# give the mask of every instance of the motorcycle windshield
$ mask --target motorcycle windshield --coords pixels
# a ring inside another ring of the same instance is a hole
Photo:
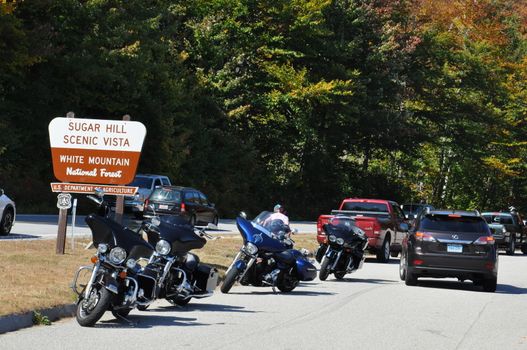
[[[273,238],[271,232],[259,224],[262,222],[258,220],[257,221],[258,217],[252,221],[249,221],[239,216],[236,220],[238,228],[243,239],[245,244],[249,242],[254,244],[258,247],[260,251],[277,252],[283,251],[287,249],[287,247],[277,239]]]
[[[365,235],[364,231],[356,226],[355,222],[352,218],[346,217],[334,217],[325,225],[324,229],[327,235],[333,235],[338,238],[342,238],[345,242],[349,242],[359,237],[365,239]]]
[[[274,218],[273,213],[266,211],[262,211],[256,218],[252,220],[253,226],[259,229],[263,229],[265,233],[270,233],[276,235],[281,232],[286,233],[290,232],[289,226],[285,222],[278,218]]]
[[[193,249],[200,249],[205,245],[206,239],[197,235],[194,231],[193,227],[186,222],[173,218],[175,217],[162,217],[161,222],[158,227],[160,233],[159,238],[168,241],[172,246],[172,251],[175,253],[185,253]]]
[[[85,220],[92,232],[93,242],[95,247],[102,243],[108,244],[110,248],[119,247],[124,248],[128,256],[136,259],[142,257],[149,257],[153,251],[153,246],[144,240],[143,240],[141,236],[135,232],[122,226],[113,220],[107,218],[94,215],[88,215]]]

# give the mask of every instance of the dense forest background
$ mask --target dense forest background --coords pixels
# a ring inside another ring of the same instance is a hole
[[[56,198],[48,184],[53,181],[47,127],[50,120],[73,110],[78,117],[120,119],[126,113],[145,124],[148,131],[138,172],[167,173],[175,184],[199,187],[215,202],[223,215],[230,216],[242,209],[254,213],[282,202],[292,217],[312,219],[336,206],[343,197],[374,197],[406,202],[426,201],[440,207],[467,209],[498,209],[513,205],[527,211],[527,3],[514,0],[47,0],[23,1],[0,7],[0,184],[16,201],[20,212],[54,212]]]

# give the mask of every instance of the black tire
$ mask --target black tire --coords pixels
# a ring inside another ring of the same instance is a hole
[[[405,274],[405,284],[408,286],[413,286],[417,285],[418,278],[417,277],[414,273],[413,274],[409,268],[409,264],[407,256],[404,262]]]
[[[344,277],[346,273],[344,272],[335,272],[334,275],[337,280],[342,280]]]
[[[188,304],[191,300],[193,298],[182,299],[178,298],[174,298],[170,300],[173,304],[175,304],[179,306],[184,306]]]
[[[84,298],[83,293],[77,303],[76,313],[76,317],[77,321],[81,326],[86,327],[92,327],[103,315],[108,309],[110,305],[112,297],[111,293],[107,289],[102,286],[97,284],[94,287],[91,293],[92,296],[97,299],[94,306],[91,306],[89,311],[85,307]]]
[[[293,276],[285,271],[281,271],[278,277],[277,283],[277,287],[281,292],[286,293],[290,292],[294,290],[298,284],[298,279],[297,279]]]
[[[220,289],[222,293],[227,294],[230,290],[234,284],[239,273],[239,272],[238,268],[234,265],[233,265],[226,275],[224,280]]]
[[[401,255],[399,265],[399,275],[401,280],[405,281],[406,277],[406,258],[402,252],[401,251]]]
[[[490,278],[483,280],[483,290],[486,292],[495,292],[497,287],[497,277],[494,277]]]
[[[508,246],[506,250],[506,254],[509,255],[514,255],[516,246],[515,245],[515,235],[513,238],[511,235],[511,239]]]
[[[195,226],[197,222],[195,214],[194,216],[193,214],[190,218],[189,224],[194,227]]]
[[[400,252],[398,251],[394,251],[390,253],[390,256],[394,258],[398,257],[398,256]]]
[[[319,273],[319,278],[321,281],[325,281],[329,275],[330,274],[329,267],[330,263],[331,263],[330,259],[325,256],[323,257],[321,267]]]
[[[132,308],[124,308],[126,309],[112,310],[112,313],[116,319],[120,319],[120,318],[124,317],[124,318],[128,316],[128,315],[132,310]]]
[[[214,216],[212,224],[216,226],[217,227],[219,222],[219,218],[216,214],[216,216]]]
[[[527,245],[525,242],[521,247],[521,251],[522,253],[527,255]]]
[[[378,262],[383,263],[388,263],[390,259],[390,241],[389,239],[385,239],[382,245],[380,250],[377,252],[376,257]]]
[[[14,213],[12,209],[7,207],[0,222],[0,236],[8,235],[10,232],[12,228],[14,220]]]
[[[137,309],[140,311],[146,311],[149,307],[151,305],[137,305]]]

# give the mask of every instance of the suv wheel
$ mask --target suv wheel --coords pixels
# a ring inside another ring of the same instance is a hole
[[[510,239],[509,245],[506,251],[506,254],[509,255],[514,255],[515,251],[515,236],[513,233],[514,236],[511,236],[511,241]]]
[[[523,254],[527,254],[527,243],[525,243],[521,246],[521,250]]]
[[[497,277],[494,277],[486,279],[483,282],[483,290],[486,292],[495,292],[497,287]]]
[[[399,265],[399,273],[400,279],[404,281],[406,278],[406,258],[402,252],[401,251],[401,255]]]
[[[192,215],[189,222],[191,226],[195,226],[196,224],[196,216],[194,215]]]
[[[389,239],[385,239],[380,250],[377,252],[377,256],[376,257],[378,262],[384,263],[388,263],[390,258],[390,241]]]

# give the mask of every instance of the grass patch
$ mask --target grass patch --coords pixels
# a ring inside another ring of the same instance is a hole
[[[91,265],[90,258],[94,253],[95,249],[85,250],[84,247],[89,241],[76,239],[75,251],[71,251],[71,242],[67,242],[65,255],[55,255],[56,240],[12,241],[0,241],[0,266],[2,266],[2,280],[0,284],[0,316],[48,308],[74,302],[75,294],[71,291],[70,286],[74,274],[80,265]],[[242,244],[242,238],[237,235],[229,235],[217,240],[209,241],[203,249],[192,251],[200,257],[201,262],[213,265],[219,270],[221,279]],[[312,251],[317,245],[315,236],[311,234],[298,234],[293,237],[296,242],[295,247],[308,249]]]

